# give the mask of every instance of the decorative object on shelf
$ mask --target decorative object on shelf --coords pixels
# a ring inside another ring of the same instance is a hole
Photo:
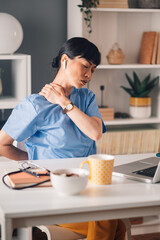
[[[78,7],[79,7],[81,12],[84,12],[84,20],[86,24],[89,35],[90,34],[92,33],[92,28],[91,24],[92,18],[92,13],[91,8],[97,8],[98,4],[99,4],[99,0],[81,0],[82,2],[82,4],[79,4]]]
[[[138,0],[138,4],[139,8],[155,9],[159,8],[160,5],[159,0]]]
[[[104,108],[106,106],[103,106],[103,92],[105,87],[103,86],[105,85],[101,85],[100,87],[101,93],[101,106],[99,107]]]
[[[149,97],[149,94],[154,87],[155,87],[158,82],[159,78],[159,76],[156,77],[151,80],[151,74],[149,74],[145,77],[143,81],[141,82],[137,74],[133,70],[133,81],[126,73],[125,75],[129,84],[131,87],[132,88],[127,88],[123,86],[120,86],[131,96],[130,99],[130,106],[129,110],[130,114],[133,118],[149,118],[151,114],[151,97]]]
[[[0,54],[13,54],[20,46],[22,42],[23,38],[23,30],[21,25],[17,19],[13,16],[7,13],[0,13],[0,27],[1,31],[0,44]]]
[[[109,121],[114,120],[114,108],[111,108],[108,107],[104,108],[99,108],[100,113],[104,121]]]
[[[128,7],[131,8],[138,8],[138,5],[137,0],[128,0]]]
[[[128,113],[120,112],[115,112],[114,117],[117,119],[123,119],[130,118],[130,115]]]
[[[109,64],[123,64],[124,60],[125,57],[121,48],[120,48],[118,43],[117,42],[113,44],[112,48],[109,52],[107,56],[106,55]]]
[[[128,0],[99,0],[99,3],[98,8],[128,8]]]
[[[101,85],[100,87],[101,93],[101,106],[99,106],[99,110],[101,114],[104,121],[106,121],[113,120],[114,118],[114,110],[113,108],[109,108],[109,107],[103,105],[103,92],[105,87],[103,86],[105,85]]]

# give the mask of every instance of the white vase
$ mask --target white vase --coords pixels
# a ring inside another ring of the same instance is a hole
[[[21,25],[17,19],[13,16],[7,13],[0,13],[0,54],[13,54],[20,46],[22,42],[23,38],[23,30]]]
[[[131,97],[130,99],[130,103],[129,112],[131,117],[136,118],[149,118],[151,115],[151,97],[141,98],[135,98]]]

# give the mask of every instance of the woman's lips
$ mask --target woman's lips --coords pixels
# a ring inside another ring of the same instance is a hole
[[[81,81],[84,86],[87,82],[88,81],[82,80]]]

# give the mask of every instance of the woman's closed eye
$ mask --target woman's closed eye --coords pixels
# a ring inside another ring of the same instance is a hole
[[[83,67],[87,69],[91,66],[84,65],[83,63]]]

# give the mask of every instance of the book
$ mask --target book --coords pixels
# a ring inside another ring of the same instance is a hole
[[[159,64],[160,64],[160,33],[158,33],[158,42],[157,46],[158,44],[157,49],[157,58],[156,63]]]
[[[8,183],[9,183],[11,187],[18,188],[32,185],[38,183],[48,180],[50,180],[50,176],[43,176],[37,177],[25,172],[18,172],[20,173],[11,174],[13,175],[8,175]],[[51,181],[47,182],[46,182],[39,185],[36,187],[48,187],[52,186]],[[36,173],[38,173],[45,174],[49,172],[45,171],[36,171]],[[6,170],[6,173],[12,172],[12,170]]]
[[[158,34],[159,36],[158,32],[156,32],[155,37],[155,39],[153,49],[152,55],[151,64],[156,64],[157,62],[157,58],[158,44]]]
[[[99,3],[98,8],[128,8],[128,1],[126,0],[99,0]]]
[[[151,64],[152,57],[153,51],[153,49],[155,41],[156,32],[143,32],[142,38],[141,41],[139,54],[138,63],[143,64]]]

